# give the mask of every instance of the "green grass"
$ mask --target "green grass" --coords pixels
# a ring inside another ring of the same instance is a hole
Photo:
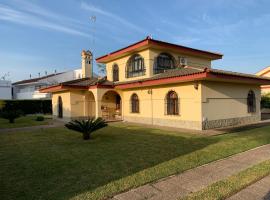
[[[220,200],[228,198],[242,189],[256,182],[266,176],[270,174],[270,160],[268,160],[263,162],[245,170],[235,175],[229,177],[221,181],[219,181],[211,185],[200,191],[196,192],[185,198],[182,200]]]
[[[100,199],[131,188],[192,168],[237,153],[262,145],[270,143],[270,126],[241,132],[209,137],[167,131],[133,126],[128,126],[124,124],[113,124],[93,134],[94,139],[89,141],[82,140],[82,135],[64,128],[54,128],[38,130],[31,132],[4,133],[0,135],[0,199],[14,199],[18,200],[27,199],[52,199],[56,200],[73,199]]]
[[[31,126],[44,125],[49,124],[50,120],[51,122],[51,117],[47,116],[45,116],[45,120],[43,121],[36,121],[36,117],[39,115],[32,115],[30,116],[26,116],[20,117],[16,119],[15,118],[15,123],[8,123],[10,122],[6,119],[0,118],[0,129],[7,128],[13,128],[26,127]]]

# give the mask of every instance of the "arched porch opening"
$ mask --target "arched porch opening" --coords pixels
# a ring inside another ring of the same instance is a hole
[[[109,90],[111,91],[107,91],[102,97],[101,102],[101,112],[102,118],[106,119],[107,120],[121,120],[122,118],[122,102],[121,97],[117,92],[113,91]]]
[[[85,107],[84,112],[84,116],[87,118],[95,117],[96,113],[96,105],[95,98],[93,93],[89,91],[87,91],[85,95],[85,99],[84,104],[85,102],[84,109]]]

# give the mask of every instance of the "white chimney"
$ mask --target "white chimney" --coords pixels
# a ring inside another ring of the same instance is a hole
[[[88,51],[83,50],[81,54],[82,60],[82,78],[92,78],[93,76],[92,65],[93,67],[92,62],[93,60],[92,59],[93,55],[92,55],[91,51],[87,50]]]

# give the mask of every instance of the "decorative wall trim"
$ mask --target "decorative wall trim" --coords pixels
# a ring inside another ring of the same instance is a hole
[[[217,120],[213,120],[209,121],[207,120],[203,122],[202,123],[202,129],[205,130],[209,129],[222,128],[230,126],[234,126],[241,125],[250,124],[258,122],[261,120],[261,116],[259,115],[252,115],[254,116],[243,117],[235,118],[223,119]]]
[[[132,122],[146,124],[156,125],[163,126],[178,128],[190,129],[197,130],[202,130],[202,123],[199,121],[193,121],[174,119],[155,118],[151,119],[153,118],[138,117],[132,116],[125,116],[123,121]]]

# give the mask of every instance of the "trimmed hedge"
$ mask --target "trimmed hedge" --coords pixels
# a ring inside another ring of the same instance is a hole
[[[51,114],[52,112],[52,104],[51,100],[2,100],[3,104],[4,102],[4,106],[2,109],[3,111],[10,110],[19,110],[23,112],[23,114],[37,114],[35,113]]]
[[[263,95],[261,98],[261,108],[270,108],[270,94],[266,94],[268,95]]]

